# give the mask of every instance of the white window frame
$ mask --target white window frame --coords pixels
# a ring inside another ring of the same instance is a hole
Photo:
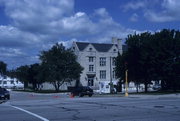
[[[89,58],[89,62],[93,62],[94,61],[94,57],[90,56]]]
[[[100,70],[100,79],[106,79],[106,70]]]
[[[106,57],[100,57],[100,66],[106,66]]]
[[[93,72],[94,70],[94,65],[89,65],[89,72]]]
[[[113,57],[112,60],[112,65],[115,66],[116,64],[116,57]]]

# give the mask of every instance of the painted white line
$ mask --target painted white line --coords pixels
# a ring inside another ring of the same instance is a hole
[[[49,120],[36,114],[23,109],[15,106],[10,106],[16,109],[20,110],[27,113],[40,119],[44,121],[49,121]]]

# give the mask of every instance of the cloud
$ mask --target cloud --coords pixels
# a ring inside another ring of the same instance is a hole
[[[125,12],[130,11],[138,11],[138,10],[144,14],[144,16],[148,21],[155,22],[164,22],[179,21],[180,19],[180,13],[179,15],[180,9],[180,1],[178,0],[160,0],[162,1],[156,0],[151,1],[145,0],[143,1],[131,1],[127,3],[127,4],[123,6],[123,9]],[[135,15],[133,14],[130,19],[132,21],[136,20]]]
[[[132,1],[134,2],[129,2],[125,5],[123,7],[124,11],[133,10],[141,9],[146,7],[147,6],[147,2],[145,1]]]
[[[21,47],[25,46],[30,45],[33,43],[38,43],[40,40],[33,34],[21,31],[17,28],[12,26],[0,26],[0,47],[6,46],[7,47]]]
[[[7,17],[11,19],[11,23],[8,25],[0,25],[0,50],[4,52],[3,55],[1,52],[0,60],[4,60],[6,62],[11,65],[11,67],[38,62],[38,55],[40,51],[49,49],[54,44],[57,42],[62,42],[65,46],[69,46],[73,41],[80,41],[103,42],[111,42],[111,38],[114,36],[121,38],[125,38],[129,34],[133,33],[134,30],[123,27],[122,25],[114,21],[105,8],[101,8],[94,10],[94,12],[88,15],[84,11],[75,12],[74,7],[74,0],[1,0],[1,4],[3,3],[5,9],[5,13]]]
[[[148,10],[144,15],[146,19],[147,18],[149,21],[156,22],[166,22],[175,21],[179,21],[180,19],[180,13],[179,15],[180,9],[180,1],[178,0],[164,0],[161,4],[162,11],[161,9],[161,11],[157,10],[156,11],[152,10]]]
[[[17,27],[22,30],[30,32],[28,31],[39,33],[46,33],[50,32],[45,28],[50,26],[47,24],[60,19],[64,17],[64,16],[68,16],[72,14],[73,10],[74,2],[73,0],[42,0],[30,0],[32,1],[26,0],[4,0],[4,3],[6,7],[5,11],[6,11],[7,16],[8,16],[12,19],[13,19],[15,27]]]
[[[138,18],[139,16],[135,13],[130,17],[130,21],[135,22],[139,21],[138,20]]]

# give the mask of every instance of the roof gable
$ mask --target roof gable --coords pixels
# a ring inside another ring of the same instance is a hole
[[[90,44],[88,43],[80,42],[76,42],[77,46],[81,52],[82,51]]]
[[[118,52],[118,48],[117,45],[113,45],[109,51],[112,52]]]
[[[102,52],[107,52],[112,48],[113,44],[104,44],[92,43],[92,44],[97,51]]]
[[[77,45],[80,51],[82,51],[90,44],[99,52],[107,52],[111,49],[114,44],[106,44],[102,43],[104,44],[100,43],[90,43],[80,42],[76,42]]]

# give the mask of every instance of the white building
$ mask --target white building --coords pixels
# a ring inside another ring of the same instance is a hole
[[[77,57],[77,60],[84,69],[80,77],[80,81],[83,86],[88,86],[92,87],[95,90],[104,93],[109,93],[110,91],[110,87],[109,83],[111,82],[115,85],[116,85],[118,80],[117,79],[115,75],[115,59],[118,55],[118,53],[122,54],[122,45],[121,40],[116,38],[112,38],[112,43],[110,44],[91,43],[79,42],[74,42],[72,48],[74,52]]]
[[[2,87],[10,89],[10,88],[13,89],[11,88],[16,89],[23,89],[24,88],[24,84],[15,78],[6,77],[0,76],[0,87]]]

